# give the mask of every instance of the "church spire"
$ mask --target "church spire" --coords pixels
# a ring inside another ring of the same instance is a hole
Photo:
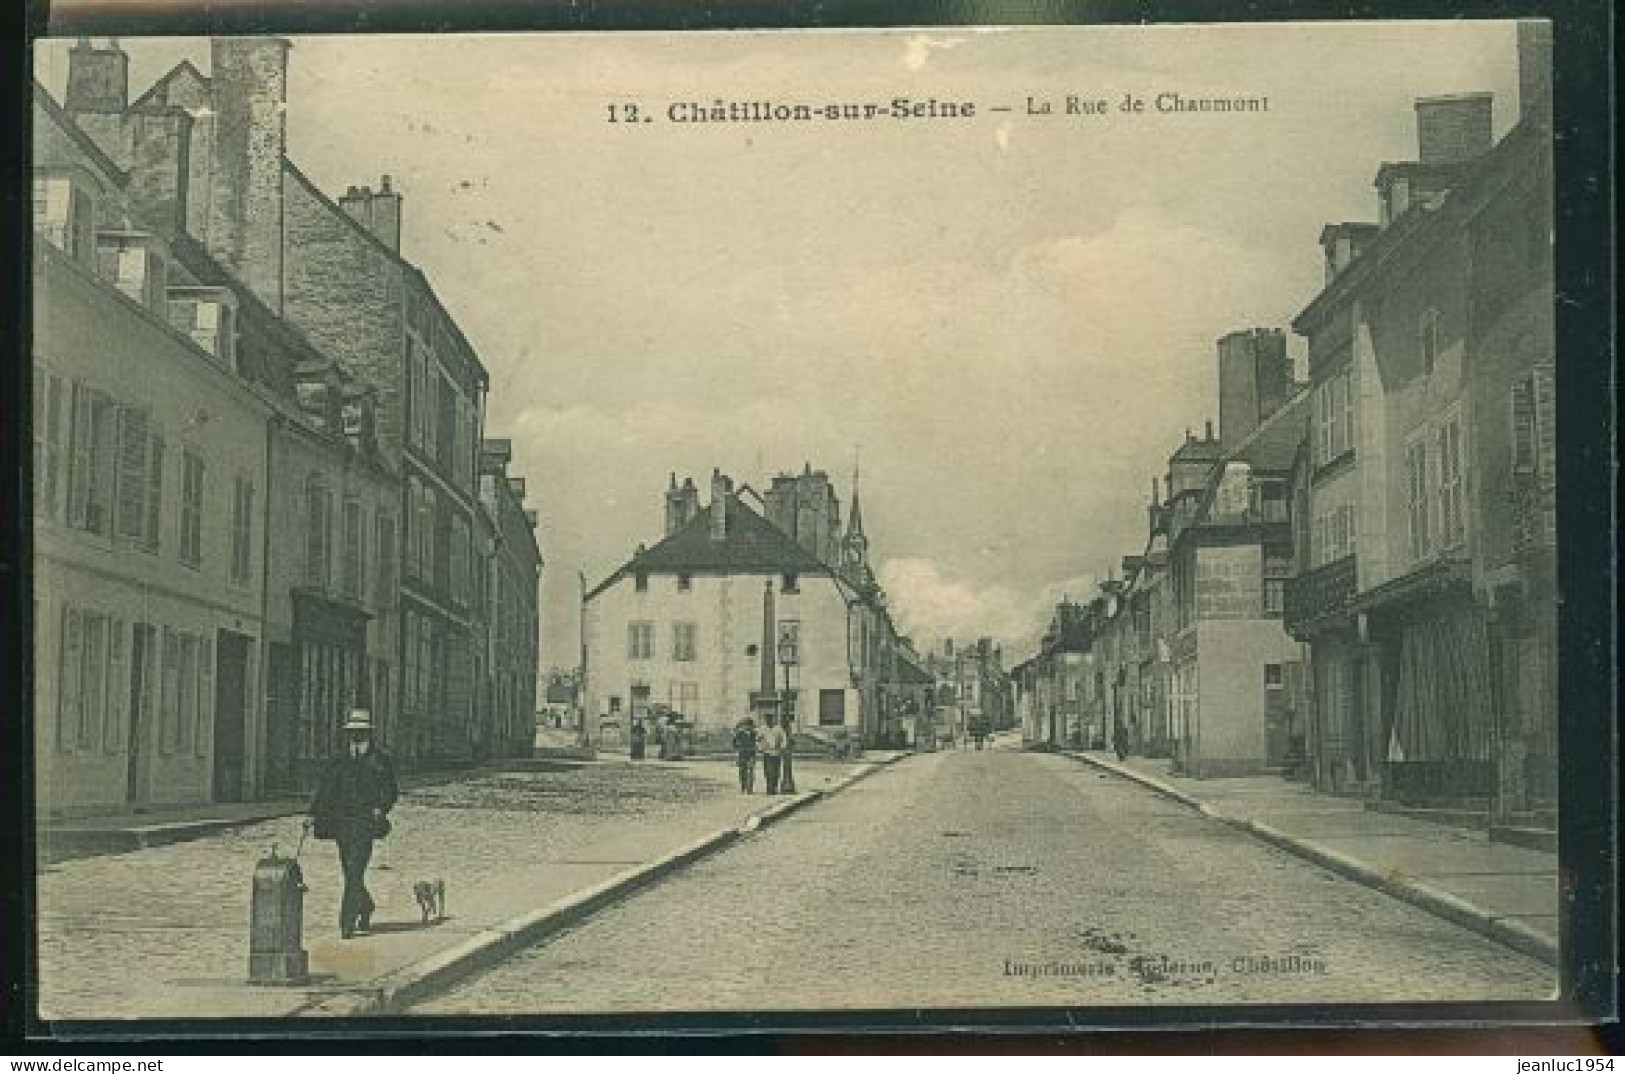
[[[843,542],[846,568],[851,577],[861,580],[868,578],[868,540],[863,531],[860,492],[860,472],[856,458],[854,464],[852,499],[846,534]]]

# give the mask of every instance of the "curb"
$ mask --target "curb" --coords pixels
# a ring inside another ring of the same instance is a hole
[[[467,976],[497,964],[522,949],[583,920],[591,914],[687,866],[719,852],[734,843],[852,785],[897,759],[868,764],[829,787],[807,790],[749,815],[738,826],[717,830],[645,864],[465,938],[458,943],[342,994],[309,1001],[292,1012],[296,1016],[361,1017],[394,1013],[418,1003]]]
[[[1317,844],[1283,832],[1266,823],[1225,813],[1159,780],[1084,754],[1068,752],[1066,756],[1139,784],[1212,819],[1252,835],[1262,841],[1489,938],[1526,955],[1560,966],[1559,946],[1554,941],[1519,922],[1497,916],[1453,894],[1397,874],[1386,873],[1353,858]]]

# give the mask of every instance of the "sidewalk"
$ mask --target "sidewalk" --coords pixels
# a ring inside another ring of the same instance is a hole
[[[1481,834],[1409,817],[1366,810],[1361,801],[1316,793],[1306,786],[1270,776],[1199,780],[1172,774],[1168,761],[1134,757],[1120,763],[1108,752],[1066,751],[1070,756],[1129,779],[1293,853],[1488,936],[1525,953],[1556,963],[1558,955],[1558,887],[1556,854],[1493,842]]]
[[[45,866],[38,879],[40,1017],[47,1019],[273,1017],[304,1013],[358,1013],[377,1010],[404,989],[460,975],[728,842],[879,768],[872,762],[836,764],[797,759],[798,795],[776,799],[739,795],[732,765],[706,762],[608,762],[560,771],[491,773],[407,790],[393,815],[395,831],[377,844],[368,883],[378,904],[371,935],[344,942],[336,936],[341,877],[332,843],[306,842],[301,859],[307,886],[304,927],[312,981],[305,987],[253,987],[246,984],[251,885],[255,862],[275,843],[287,855],[300,843],[301,816],[269,818],[189,841]],[[414,881],[445,879],[447,919],[424,926],[412,893]]]

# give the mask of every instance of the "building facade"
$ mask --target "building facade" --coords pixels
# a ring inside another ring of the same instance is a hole
[[[1418,159],[1382,165],[1378,175],[1380,223],[1327,228],[1327,284],[1294,325],[1309,339],[1316,408],[1303,487],[1311,522],[1300,534],[1307,571],[1293,584],[1290,623],[1314,654],[1313,776],[1323,788],[1381,797],[1402,806],[1494,808],[1503,817],[1549,814],[1555,805],[1556,745],[1553,380],[1550,143],[1539,31],[1522,25],[1519,45],[1526,97],[1520,120],[1499,144],[1491,144],[1491,97],[1471,94],[1417,101]]]

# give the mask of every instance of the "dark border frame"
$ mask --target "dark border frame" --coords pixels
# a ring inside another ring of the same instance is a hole
[[[1557,257],[1557,347],[1567,357],[1558,381],[1560,500],[1560,709],[1563,813],[1559,848],[1563,899],[1564,997],[1551,1003],[1258,1006],[857,1012],[851,1014],[414,1019],[307,1022],[37,1022],[33,1013],[35,938],[31,715],[5,722],[0,757],[16,757],[19,769],[0,775],[13,825],[0,826],[0,854],[21,865],[22,883],[0,885],[0,918],[23,924],[19,957],[7,958],[0,1040],[92,1052],[199,1048],[252,1039],[257,1050],[331,1052],[424,1051],[453,1035],[480,1034],[480,1050],[692,1051],[1019,1051],[1131,1053],[1154,1045],[1159,1053],[1372,1051],[1477,1051],[1479,1042],[1504,1050],[1573,1052],[1603,1041],[1579,1027],[1618,1019],[1616,919],[1618,784],[1615,534],[1615,403],[1613,209],[1612,11],[1594,0],[931,0],[342,0],[30,0],[18,13],[21,56],[0,66],[16,99],[8,117],[27,116],[37,36],[674,30],[1470,18],[1553,18]],[[0,468],[6,523],[0,590],[10,613],[0,634],[19,694],[12,712],[27,713],[32,681],[31,514],[25,464],[31,380],[21,360],[5,363],[6,387],[19,419],[3,423],[5,450],[21,464]],[[26,118],[10,128],[14,151],[3,156],[6,264],[29,265],[24,185],[29,139]],[[30,354],[27,274],[18,271],[0,289],[0,321],[17,356]],[[1502,1026],[1492,1037],[1464,1032],[1472,1026]],[[1092,1029],[1128,1030],[1107,1037],[1079,1035]],[[1516,1026],[1548,1028],[1526,1037]]]

